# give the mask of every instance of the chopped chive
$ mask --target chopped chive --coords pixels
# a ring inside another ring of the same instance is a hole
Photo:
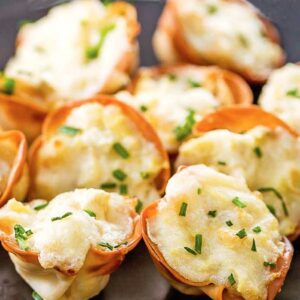
[[[118,155],[123,158],[126,159],[130,156],[129,153],[123,145],[119,143],[114,143],[113,146],[113,148]]]
[[[262,153],[261,149],[259,147],[255,147],[253,150],[253,151],[258,158],[261,158],[263,154]]]
[[[262,231],[260,226],[256,226],[255,229],[254,227],[252,231],[255,233],[260,233]]]
[[[240,231],[236,233],[236,237],[237,236],[241,239],[242,239],[247,236],[246,230],[245,229],[241,229]]]
[[[108,243],[103,242],[99,242],[101,243],[97,243],[99,244],[97,245],[105,248],[108,248],[109,250],[113,250],[114,247]]]
[[[143,203],[138,199],[135,207],[135,211],[139,214],[142,210],[143,206]]]
[[[196,252],[192,249],[188,247],[184,247],[185,250],[190,253],[194,255],[197,255],[197,252]]]
[[[289,215],[287,207],[282,195],[281,194],[281,193],[274,188],[272,187],[262,187],[257,190],[263,193],[264,192],[270,192],[274,193],[277,198],[281,201],[283,211],[284,211],[285,216],[288,216]]]
[[[215,14],[218,10],[218,7],[215,5],[208,5],[207,8],[207,12],[211,15]]]
[[[17,223],[14,227],[14,231],[15,239],[21,249],[27,251],[29,250],[29,247],[27,242],[28,236],[32,235],[34,233],[30,230],[25,230],[22,225],[18,224]]]
[[[186,202],[182,202],[179,213],[179,216],[186,216],[186,213],[188,204]]]
[[[197,194],[200,195],[202,191],[202,189],[200,188],[197,189]]]
[[[81,129],[69,126],[64,125],[66,126],[62,126],[59,128],[59,132],[62,133],[73,136],[82,132],[82,130]]]
[[[245,208],[246,206],[246,204],[245,204],[241,201],[239,197],[235,197],[232,201],[232,203],[236,205],[237,207],[241,208]]]
[[[150,177],[150,173],[148,172],[141,172],[140,174],[142,179],[148,179]]]
[[[101,0],[101,1],[105,7],[106,6],[107,6],[113,3],[113,0]]]
[[[85,54],[86,58],[90,60],[95,59],[98,57],[107,36],[111,31],[115,29],[115,24],[109,24],[103,28],[100,32],[100,38],[98,43],[87,48]]]
[[[38,211],[43,209],[47,207],[49,203],[48,201],[47,203],[35,206],[34,209],[34,210]]]
[[[4,93],[8,95],[12,95],[14,92],[16,83],[14,79],[12,78],[5,77],[4,80],[3,86],[1,90]]]
[[[217,211],[215,210],[213,211],[209,211],[208,214],[209,217],[215,218],[217,214]]]
[[[231,273],[229,277],[228,276],[228,280],[231,286],[233,286],[236,282],[232,273]]]
[[[97,218],[96,217],[96,216],[95,212],[91,211],[93,210],[85,209],[84,211],[91,217]]]
[[[195,237],[195,251],[199,254],[201,254],[202,248],[202,236],[201,234],[197,234]]]
[[[144,105],[142,105],[141,104],[140,109],[142,112],[146,112],[148,109],[148,107]]]
[[[127,176],[121,169],[117,169],[112,172],[114,173],[112,173],[115,178],[120,181],[124,181]]]
[[[298,88],[293,88],[295,89],[292,89],[288,91],[287,91],[286,95],[291,97],[298,98],[300,99],[300,94]]]
[[[229,221],[226,221],[227,226],[231,227],[232,225],[233,227],[233,224],[231,220],[227,220]]]
[[[275,206],[273,206],[269,204],[266,205],[270,212],[276,217],[276,211],[274,207]]]
[[[174,131],[175,132],[176,140],[180,142],[181,141],[182,141],[188,136],[192,133],[193,126],[196,122],[195,117],[195,112],[191,110],[190,110],[188,115],[185,120],[183,124],[176,127]]]
[[[169,80],[171,81],[175,81],[177,78],[176,74],[172,73],[170,73],[167,75]]]
[[[244,48],[248,48],[249,46],[249,42],[247,38],[241,33],[239,33],[238,36],[237,36],[240,43]]]
[[[117,184],[112,182],[106,182],[108,183],[104,183],[100,185],[100,188],[103,189],[112,189],[116,188]]]
[[[191,88],[197,88],[202,86],[201,83],[198,82],[190,78],[188,80],[188,84],[189,84]]]
[[[52,222],[64,219],[64,218],[68,218],[67,217],[72,215],[72,212],[68,212],[63,215],[59,217],[55,217],[51,218],[51,220]]]
[[[120,184],[119,189],[120,194],[123,195],[127,195],[128,193],[128,188],[126,184]]]
[[[218,161],[217,163],[220,165],[225,166],[227,165],[225,161]]]
[[[271,262],[264,262],[264,264],[262,264],[266,267],[269,267],[273,269],[276,267],[276,264]]]
[[[251,251],[256,252],[257,252],[255,239],[253,239],[252,244]]]
[[[123,245],[127,245],[129,243],[126,241],[121,243],[120,243],[114,246],[115,249],[118,248]]]
[[[32,294],[32,299],[35,300],[43,300],[43,298],[35,291],[33,291]]]

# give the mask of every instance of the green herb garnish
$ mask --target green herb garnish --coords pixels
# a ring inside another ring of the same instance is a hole
[[[202,86],[201,83],[198,82],[190,78],[189,80],[188,78],[188,83],[191,88],[197,88]]]
[[[142,112],[146,112],[148,109],[148,107],[144,105],[142,105],[141,104],[140,109]]]
[[[218,10],[218,7],[215,5],[208,5],[207,8],[207,12],[211,15],[215,14]]]
[[[229,221],[226,221],[227,226],[231,227],[232,225],[233,227],[233,224],[231,220],[227,220]]]
[[[256,252],[257,252],[255,239],[253,239],[252,244],[251,251]]]
[[[15,239],[17,242],[19,246],[22,250],[28,251],[29,249],[29,247],[27,243],[28,236],[32,235],[34,233],[30,230],[25,230],[22,225],[18,224],[17,223],[14,227],[14,231]]]
[[[38,211],[43,209],[47,207],[49,203],[48,201],[47,203],[35,206],[34,209],[34,210]]]
[[[171,81],[175,81],[177,78],[176,74],[170,73],[167,75],[169,80]]]
[[[217,162],[219,165],[226,166],[226,162],[222,161],[220,161]]]
[[[241,208],[245,208],[246,206],[246,204],[245,204],[241,201],[239,197],[235,197],[232,201],[232,203],[236,205],[237,207]]]
[[[196,255],[197,255],[197,252],[196,252],[192,249],[188,247],[184,247],[185,250],[191,254]]]
[[[201,254],[202,248],[202,236],[201,234],[197,234],[195,237],[195,251],[199,254]]]
[[[128,193],[128,188],[126,184],[120,184],[119,189],[121,195],[127,195]]]
[[[59,132],[62,133],[73,136],[82,132],[82,130],[78,128],[73,127],[64,125],[59,128]]]
[[[107,248],[112,251],[114,247],[108,243],[103,242],[99,242],[101,243],[98,243],[98,247],[99,246],[106,248]]]
[[[191,110],[190,111],[183,124],[184,125],[177,126],[174,131],[176,136],[177,141],[181,141],[183,140],[192,133],[192,129],[194,124],[196,123],[195,116],[195,112]]]
[[[90,60],[95,59],[98,57],[104,43],[107,36],[111,31],[115,29],[115,24],[110,24],[101,29],[100,34],[99,42],[96,44],[87,48],[86,51],[85,56],[86,54],[86,58]]]
[[[123,145],[119,143],[114,143],[113,146],[113,148],[118,155],[123,158],[126,159],[130,156],[129,153]]]
[[[112,182],[106,182],[108,183],[104,183],[100,185],[100,188],[103,189],[112,189],[116,188],[117,184]]]
[[[266,267],[269,267],[273,269],[276,267],[276,264],[271,262],[264,262],[264,264],[262,264]]]
[[[188,204],[186,202],[182,202],[179,213],[179,216],[186,216],[186,213]]]
[[[117,169],[112,172],[114,173],[112,173],[115,178],[120,181],[124,181],[127,176],[121,169]]]
[[[253,151],[258,158],[261,158],[263,154],[262,153],[261,149],[259,147],[255,147],[253,150]]]
[[[120,243],[114,246],[115,249],[118,248],[123,245],[127,245],[129,243],[126,241],[121,243]]]
[[[231,286],[233,286],[236,282],[232,273],[231,273],[229,277],[228,276],[228,280]]]
[[[209,211],[208,214],[209,217],[215,218],[217,214],[217,211],[215,210],[213,211]]]
[[[148,172],[141,172],[140,174],[142,179],[148,179],[150,177],[150,173]]]
[[[298,88],[293,88],[295,89],[292,89],[288,91],[287,91],[286,95],[291,97],[298,98],[300,99],[300,94]]]
[[[140,213],[141,212],[143,207],[143,203],[138,199],[135,207],[135,210],[139,215]]]
[[[97,218],[96,217],[96,216],[95,212],[91,211],[93,210],[85,209],[84,211],[91,217]]]
[[[6,94],[8,95],[12,95],[14,92],[16,83],[14,79],[12,78],[5,77],[4,80],[3,85],[1,91]]]
[[[68,212],[63,215],[59,217],[55,217],[51,218],[51,220],[52,222],[64,219],[64,218],[68,218],[67,217],[72,215],[72,212]]]
[[[242,239],[247,236],[246,230],[245,229],[241,229],[240,231],[236,233],[236,237],[237,236],[241,239]]]
[[[281,201],[282,207],[283,210],[285,215],[287,216],[289,215],[288,210],[282,195],[274,188],[272,187],[262,187],[257,190],[263,193],[266,192],[270,192],[274,193],[277,198]]]
[[[249,46],[249,42],[247,38],[241,33],[239,33],[238,36],[237,36],[240,43],[244,48],[248,48]]]
[[[252,231],[255,233],[260,233],[262,231],[260,226],[256,226],[255,229],[254,227]]]
[[[197,190],[197,194],[200,195],[202,191],[201,188],[198,188]]]
[[[43,300],[43,299],[37,292],[33,291],[32,294],[32,298],[35,300]]]
[[[276,217],[276,211],[274,207],[275,206],[273,206],[269,204],[266,205],[269,211]]]

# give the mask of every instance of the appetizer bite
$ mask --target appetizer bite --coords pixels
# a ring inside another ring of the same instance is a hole
[[[137,37],[139,30],[135,7],[125,2],[113,3],[105,6],[100,0],[77,0],[53,8],[48,15],[37,21],[22,26],[18,35],[16,54],[9,62],[5,70],[7,76],[20,79],[44,91],[51,93],[51,97],[45,99],[45,105],[50,109],[69,101],[93,96],[98,93],[113,93],[128,83],[130,75],[137,65],[138,53]]]
[[[29,160],[31,175],[31,185],[30,198],[40,198],[49,200],[58,194],[78,188],[100,188],[110,191],[118,192],[124,195],[136,196],[144,203],[156,200],[163,191],[169,176],[169,162],[167,154],[154,130],[143,118],[138,112],[129,106],[110,97],[101,96],[90,99],[74,102],[62,107],[48,116],[44,124],[41,137],[37,139],[30,149]]]
[[[202,67],[190,65],[179,65],[175,66],[142,68],[134,79],[128,90],[116,94],[116,97],[139,110],[143,115],[156,130],[163,143],[166,150],[170,153],[177,153],[180,145],[192,132],[193,125],[203,117],[204,115],[214,111],[220,107],[236,104],[240,105],[252,103],[253,97],[251,90],[245,81],[237,75],[216,67]]]
[[[112,193],[111,194],[99,189],[79,189],[74,191],[61,194],[56,197],[50,202],[42,200],[37,200],[24,204],[12,199],[0,210],[0,239],[4,248],[8,251],[18,273],[34,290],[41,298],[49,300],[86,300],[96,295],[107,285],[111,273],[116,270],[124,259],[126,254],[137,245],[141,237],[141,233],[138,214],[134,210],[136,199],[131,199]]]
[[[178,166],[183,165],[204,164],[212,167],[221,172],[240,178],[244,178],[251,190],[261,192],[263,199],[270,211],[278,220],[281,234],[288,236],[292,241],[300,235],[300,139],[296,132],[278,118],[264,111],[256,106],[245,108],[224,108],[208,116],[195,125],[195,132],[198,136],[184,143],[180,148],[176,164]]]
[[[274,114],[283,120],[293,128],[299,132],[300,132],[300,64],[295,64],[289,63],[280,69],[273,72],[270,77],[267,83],[263,88],[262,93],[259,99],[259,105],[265,110]]]
[[[7,132],[0,131],[0,207],[4,205],[11,197],[15,197],[19,201],[23,201],[28,191],[29,181],[28,167],[26,162],[27,148],[25,136],[21,132],[17,131],[5,131]]]
[[[154,48],[159,59],[165,63],[172,63],[180,61],[184,61],[199,64],[214,64],[234,71],[240,74],[250,81],[256,83],[264,82],[268,77],[272,70],[281,66],[285,60],[285,54],[280,45],[279,36],[277,30],[265,16],[247,1],[243,0],[192,0],[186,1],[183,5],[181,0],[168,0],[161,17],[153,39]]]
[[[142,213],[141,217],[143,238],[158,269],[169,281],[175,288],[188,295],[199,295],[203,293],[216,300],[244,299],[251,300],[273,300],[281,288],[289,268],[293,253],[293,248],[289,241],[279,233],[278,221],[268,210],[258,194],[250,191],[244,180],[223,174],[203,165],[196,165],[182,168],[169,180],[164,198],[148,206]]]
[[[14,129],[22,131],[25,135],[29,143],[40,134],[42,123],[46,116],[47,112],[47,108],[44,100],[48,97],[46,89],[42,88],[38,89],[20,80],[5,76],[4,74],[0,74],[0,126],[5,130],[9,130]]]

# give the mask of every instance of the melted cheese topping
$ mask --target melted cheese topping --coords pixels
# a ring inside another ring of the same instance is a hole
[[[259,102],[263,109],[272,113],[276,115],[298,131],[300,131],[300,66],[295,64],[290,63],[278,70],[273,72],[270,77],[267,84],[264,86],[263,91],[260,97]]]
[[[265,127],[257,127],[244,134],[238,134],[225,130],[217,130],[209,132],[200,137],[192,139],[184,144],[180,147],[180,152],[176,165],[187,165],[203,163],[216,169],[224,173],[232,175],[238,178],[245,178],[248,185],[251,190],[266,189],[262,194],[266,204],[273,207],[280,224],[280,230],[283,235],[288,235],[293,233],[300,222],[300,139],[295,138],[281,128],[277,128],[275,131]],[[287,212],[285,212],[282,202],[283,200],[287,208]],[[279,197],[275,192],[279,192]],[[280,199],[280,194],[283,199]]]
[[[20,224],[27,230],[31,229],[33,234],[28,237],[28,245],[31,250],[39,253],[38,259],[41,265],[44,269],[58,268],[60,270],[78,272],[84,264],[87,253],[92,246],[96,246],[100,243],[108,243],[113,246],[115,246],[125,242],[127,238],[131,236],[133,231],[133,220],[131,216],[132,209],[124,199],[123,197],[117,194],[110,194],[101,190],[91,189],[84,189],[71,192],[64,193],[54,198],[45,208],[38,211],[34,210],[35,207],[47,202],[40,200],[33,201],[28,204],[22,204],[14,200],[10,200],[0,211],[0,230],[3,230],[1,225],[6,222],[6,226],[10,226],[10,232],[13,232],[13,225]],[[67,213],[72,214],[59,220],[53,221],[53,218],[60,217]],[[94,212],[96,217],[91,216],[84,210],[88,210]],[[98,246],[100,250],[105,250],[109,251],[109,249]]]
[[[42,86],[49,89],[50,97],[53,103],[49,103],[50,106],[55,106],[69,100],[73,100],[81,98],[87,98],[99,92],[105,86],[107,79],[114,80],[110,77],[116,70],[117,66],[125,53],[131,49],[128,38],[126,21],[123,16],[108,14],[104,5],[99,0],[77,0],[57,7],[51,10],[49,14],[33,24],[28,24],[22,28],[19,36],[20,42],[15,57],[11,59],[4,72],[10,76],[22,79],[38,87]],[[101,30],[112,23],[115,27],[108,32],[97,57],[93,59],[87,59],[86,54],[87,49],[99,42]],[[116,90],[129,81],[127,73],[116,73],[118,79]]]
[[[202,73],[192,69],[184,69],[182,68],[169,74],[165,74],[155,78],[145,74],[139,79],[133,95],[128,92],[119,92],[116,96],[119,100],[123,101],[139,110],[156,130],[168,152],[177,152],[180,142],[176,137],[175,129],[179,126],[184,126],[186,119],[192,110],[195,112],[194,121],[200,120],[202,116],[213,111],[221,105],[223,99],[217,99],[208,86],[203,85],[208,80]]]
[[[119,191],[122,185],[126,185],[128,195],[136,196],[146,203],[158,198],[159,194],[155,187],[154,180],[164,166],[163,159],[153,143],[145,139],[137,129],[135,124],[115,105],[102,106],[96,103],[89,103],[72,110],[65,121],[65,125],[81,129],[81,132],[73,136],[59,132],[48,138],[39,150],[35,163],[36,172],[33,181],[33,198],[50,199],[63,192],[83,187],[98,188],[105,183],[113,183],[116,187],[110,190]],[[129,157],[124,159],[113,148],[114,143],[119,143],[127,150]],[[127,176],[123,179],[118,179],[114,174],[115,170],[120,170]]]
[[[268,283],[279,275],[271,273],[269,268],[264,267],[264,261],[275,262],[283,252],[283,245],[278,229],[278,222],[268,211],[264,204],[255,193],[251,193],[243,180],[219,173],[212,169],[202,165],[197,165],[185,169],[174,175],[168,183],[165,196],[159,203],[157,214],[148,220],[148,231],[151,239],[158,247],[169,266],[185,278],[194,282],[209,282],[219,285],[224,285],[234,293],[238,292],[246,300],[266,299]],[[183,247],[195,248],[195,238],[196,234],[202,234],[202,247],[201,254],[194,255],[186,251]],[[238,196],[247,207],[241,208],[234,205],[231,200]],[[186,216],[178,216],[182,202],[187,202]],[[244,228],[248,236],[241,239],[235,234]],[[237,284],[231,286],[228,278],[232,273]],[[260,226],[262,230],[259,234],[253,233],[253,227]],[[257,252],[251,251],[253,239],[255,239]],[[216,216],[213,218],[207,215],[209,211],[216,211]],[[229,219],[234,224],[230,227],[225,224]],[[201,193],[197,194],[200,187]]]
[[[280,59],[282,55],[282,50],[279,46],[266,37],[263,22],[258,18],[256,10],[237,1],[215,0],[191,0],[182,5],[182,1],[178,0],[174,0],[183,32],[187,40],[201,55],[206,61],[230,68],[239,72],[250,72],[262,77],[266,77]]]

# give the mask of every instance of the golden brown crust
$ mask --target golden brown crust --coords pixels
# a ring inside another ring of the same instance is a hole
[[[215,300],[243,300],[243,298],[237,295],[228,294],[226,287],[221,285],[220,286],[207,282],[193,282],[185,278],[169,266],[156,245],[151,240],[148,234],[147,223],[147,219],[155,216],[157,212],[157,208],[159,201],[156,201],[144,209],[141,215],[141,219],[140,219],[142,231],[142,235],[146,245],[155,264],[162,275],[171,282],[174,281],[182,286],[186,286],[187,289],[193,287],[199,290],[199,294],[204,293]],[[285,249],[283,255],[277,259],[275,273],[280,273],[280,275],[268,285],[268,293],[267,300],[273,300],[277,294],[281,289],[290,266],[293,254],[293,248],[288,239],[284,237],[283,241],[285,245]]]
[[[0,207],[4,205],[9,199],[12,195],[13,189],[15,185],[16,185],[23,174],[23,171],[26,166],[27,146],[26,139],[22,132],[16,131],[8,131],[6,132],[0,132],[0,140],[9,140],[13,142],[17,148],[17,152],[14,158],[8,178],[6,186],[0,198]]]
[[[92,103],[98,103],[105,106],[108,105],[117,105],[122,111],[135,125],[138,131],[143,135],[145,139],[153,143],[159,152],[163,159],[164,167],[155,179],[156,188],[161,193],[163,193],[168,180],[170,176],[170,167],[168,155],[155,131],[152,127],[136,110],[112,97],[103,95],[98,96],[85,100],[76,101],[69,103],[53,112],[48,115],[43,125],[42,134],[32,145],[29,152],[29,162],[31,178],[35,177],[36,170],[35,162],[36,164],[38,152],[42,144],[51,136],[57,132],[58,128],[64,124],[64,121],[73,109],[85,104]]]
[[[172,52],[171,57],[177,58],[176,61],[183,61],[203,65],[211,64],[210,62],[205,60],[193,46],[186,39],[178,18],[177,8],[174,0],[168,0],[168,1],[160,18],[156,32],[167,36],[172,46]],[[252,5],[245,0],[226,0],[228,1],[237,2],[247,6],[248,8],[253,10],[264,26],[264,34],[273,42],[280,45],[280,39],[279,32],[268,18]],[[245,70],[240,72],[240,75],[247,79],[249,82],[258,84],[266,82],[268,76],[260,76],[249,70]],[[158,33],[154,38],[154,46],[158,54],[165,50],[159,48],[163,46],[163,42],[159,40]],[[278,61],[274,64],[273,68],[276,69],[283,65],[286,59],[284,51],[282,49],[282,54]],[[163,53],[163,55],[157,55],[166,57],[168,53]]]
[[[130,93],[135,94],[136,89],[139,82],[142,77],[146,74],[148,74],[152,77],[157,77],[175,72],[181,72],[179,70],[192,69],[198,72],[198,74],[205,74],[207,78],[211,77],[216,84],[220,80],[221,82],[226,84],[230,91],[231,99],[228,99],[233,106],[234,104],[241,105],[248,105],[252,104],[253,100],[253,95],[252,91],[247,83],[238,75],[232,72],[213,66],[199,66],[187,64],[177,64],[175,65],[170,65],[141,68],[135,76],[130,84],[127,89]]]
[[[124,259],[126,254],[130,251],[134,249],[141,239],[141,234],[140,219],[139,215],[135,212],[134,208],[136,204],[136,199],[132,198],[128,198],[125,200],[131,207],[131,216],[134,221],[133,224],[134,228],[131,236],[127,240],[127,244],[114,249],[110,251],[101,250],[99,247],[92,246],[88,252],[85,262],[84,267],[88,273],[92,273],[98,275],[104,275],[109,274],[115,271]],[[25,262],[35,264],[40,264],[38,259],[39,253],[34,251],[29,250],[27,251],[20,249],[18,245],[15,240],[11,237],[10,233],[0,235],[0,240],[4,249],[13,254]],[[66,275],[72,276],[75,275],[74,270],[69,270],[67,271],[61,270],[56,266],[56,270]]]

